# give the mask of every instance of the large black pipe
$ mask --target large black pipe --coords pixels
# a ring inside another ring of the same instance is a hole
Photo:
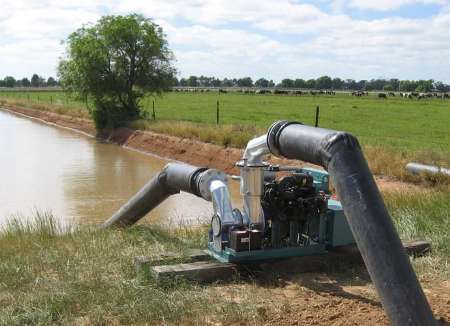
[[[171,195],[178,193],[182,191],[188,192],[201,197],[198,187],[198,176],[207,169],[185,164],[169,163],[157,174],[137,193],[101,226],[108,227],[114,226],[119,227],[125,227],[133,224],[146,215],[150,211],[157,206]]]
[[[351,134],[306,126],[295,122],[279,121],[269,129],[267,142],[270,150],[275,155],[304,161],[323,166],[329,173],[335,185],[338,197],[342,203],[344,211],[359,249],[373,282],[377,289],[384,308],[393,325],[435,325],[436,323],[429,305],[408,258],[365,159],[357,139]]]

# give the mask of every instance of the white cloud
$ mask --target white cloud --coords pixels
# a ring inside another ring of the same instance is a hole
[[[423,4],[432,4],[443,5],[447,4],[447,0],[351,0],[349,4],[350,7],[354,7],[362,9],[368,9],[382,11],[387,11],[397,9],[401,7],[406,5]]]
[[[38,72],[46,76],[55,74],[55,67],[64,47],[58,42],[84,23],[96,21],[101,15],[137,12],[153,18],[164,28],[177,59],[176,65],[182,76],[193,74],[215,75],[220,77],[249,75],[255,78],[263,76],[275,79],[287,77],[315,77],[325,74],[347,78],[371,78],[381,76],[407,78],[432,78],[450,81],[450,64],[447,59],[450,55],[450,6],[443,7],[438,15],[417,19],[409,19],[384,15],[383,19],[361,20],[355,19],[346,14],[349,3],[335,0],[333,9],[330,13],[310,4],[302,4],[289,0],[244,1],[228,0],[150,0],[146,1],[130,0],[99,1],[81,0],[58,1],[54,0],[18,0],[4,3],[0,12],[0,76],[13,75],[20,77]],[[384,0],[374,1],[352,0],[350,5],[367,9],[386,10],[409,4],[429,2],[443,4],[443,0]]]

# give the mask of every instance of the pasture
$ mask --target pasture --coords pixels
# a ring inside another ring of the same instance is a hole
[[[438,156],[440,161],[450,162],[450,99],[406,99],[398,96],[381,99],[375,94],[359,97],[352,96],[348,93],[338,93],[334,95],[288,95],[228,93],[210,92],[170,92],[160,96],[148,96],[141,102],[148,116],[148,123],[136,124],[140,128],[172,133],[169,127],[175,120],[192,124],[198,129],[204,128],[216,130],[218,132],[227,126],[234,133],[246,133],[241,141],[232,141],[231,145],[241,148],[246,142],[248,137],[265,131],[274,121],[282,119],[294,120],[313,125],[315,121],[316,106],[320,107],[319,127],[348,131],[356,135],[363,145],[378,146],[408,155],[412,152],[427,156]],[[14,99],[21,102],[66,107],[65,113],[70,114],[70,110],[84,108],[86,104],[72,98],[61,92],[45,92],[1,91],[0,98]],[[217,101],[219,101],[220,119],[220,127],[216,127],[216,113]],[[156,122],[152,121],[152,102],[155,103]],[[183,136],[177,132],[176,136]]]

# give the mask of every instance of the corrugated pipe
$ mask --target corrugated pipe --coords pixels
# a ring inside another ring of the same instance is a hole
[[[436,323],[428,303],[407,256],[372,175],[369,169],[357,139],[352,134],[325,129],[306,126],[297,122],[279,121],[272,125],[268,132],[267,139],[267,144],[272,154],[282,157],[300,160],[323,166],[329,173],[335,185],[338,196],[342,203],[344,211],[368,271],[377,290],[384,308],[393,325],[435,325]]]

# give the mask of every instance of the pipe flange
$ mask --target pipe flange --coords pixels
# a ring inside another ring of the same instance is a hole
[[[279,148],[279,137],[283,129],[288,126],[294,124],[298,124],[303,125],[303,123],[294,121],[282,120],[275,122],[269,129],[267,135],[267,145],[269,149],[270,152],[276,156],[280,157],[284,157]]]
[[[247,167],[252,168],[264,168],[269,166],[270,164],[266,162],[256,163],[252,163],[248,164],[245,159],[243,159],[235,163],[235,166],[239,168],[243,168]]]
[[[213,169],[209,169],[205,171],[199,176],[197,186],[198,184],[198,189],[200,193],[201,197],[208,201],[212,201],[210,190],[209,188],[211,181],[216,180],[220,180],[224,182],[225,183],[227,183],[227,174],[224,172],[217,170]]]

